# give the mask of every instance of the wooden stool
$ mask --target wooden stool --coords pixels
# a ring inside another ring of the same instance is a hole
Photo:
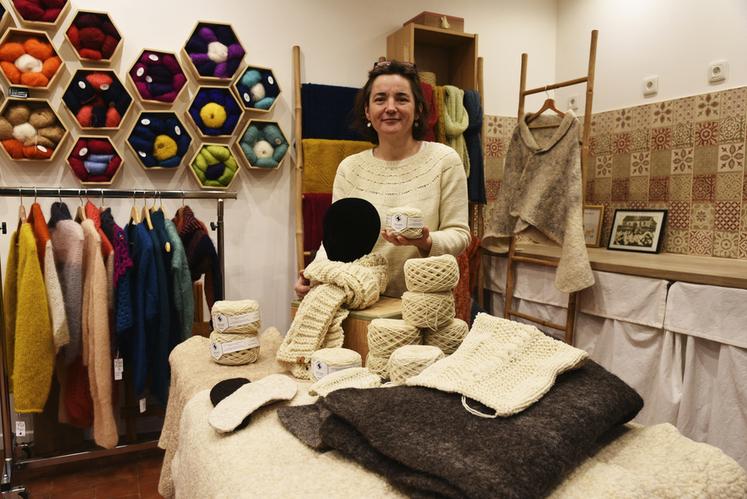
[[[378,318],[401,319],[401,299],[386,297],[382,296],[378,302],[367,309],[351,311],[348,317],[342,322],[342,326],[344,333],[344,340],[343,347],[353,350],[359,353],[363,359],[364,366],[368,351],[367,336],[368,325],[374,319]],[[291,318],[294,317],[299,305],[300,301],[296,300],[291,303]]]

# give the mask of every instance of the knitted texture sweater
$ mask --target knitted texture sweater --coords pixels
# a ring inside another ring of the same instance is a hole
[[[11,238],[6,271],[4,312],[6,324],[6,349],[14,396],[14,411],[20,413],[39,413],[43,411],[50,389],[53,370],[55,353],[45,287],[37,253],[37,246],[30,223],[22,223],[18,231]]]
[[[525,119],[521,120],[514,131],[507,151],[503,183],[496,205],[488,217],[484,239],[485,246],[500,252],[506,250],[509,236],[525,231],[539,240],[550,240],[562,248],[555,279],[555,286],[562,292],[574,292],[591,286],[594,282],[583,233],[581,172],[579,140],[579,123],[573,112],[568,111],[557,128],[545,128],[530,130]],[[537,123],[558,118],[541,116]]]
[[[462,160],[467,175],[470,175],[470,165],[469,156],[463,134],[469,125],[469,116],[463,104],[464,96],[464,91],[457,87],[447,84],[444,88],[444,106],[445,110],[444,115],[444,122],[446,138],[446,144],[450,146],[456,150]]]
[[[194,319],[194,299],[191,276],[186,254],[176,226],[172,221],[167,219],[165,222],[165,226],[171,245],[171,269],[170,269],[172,281],[174,305],[176,309],[181,333],[181,340],[185,340],[192,336],[192,326]]]
[[[114,310],[115,318],[114,325],[116,333],[116,348],[122,348],[125,334],[132,329],[134,324],[131,283],[134,264],[129,253],[129,242],[125,231],[115,223],[109,207],[101,213],[102,228],[114,247],[114,268],[112,281],[114,289]]]
[[[82,228],[78,223],[72,220],[66,204],[55,202],[52,206],[51,215],[48,226],[50,230],[55,262],[60,280],[69,334],[69,343],[63,349],[64,364],[69,366],[82,352],[81,329],[83,270],[83,249],[84,237]]]
[[[433,246],[429,254],[422,254],[415,246],[394,246],[379,237],[372,251],[385,257],[388,263],[389,283],[383,295],[398,297],[406,290],[403,267],[406,259],[446,254],[459,255],[467,246],[471,238],[468,223],[468,210],[466,177],[461,160],[451,147],[432,142],[423,142],[420,150],[412,156],[400,161],[387,161],[376,158],[370,149],[346,158],[338,168],[333,190],[333,201],[344,198],[353,197],[366,199],[376,207],[384,228],[387,209],[406,205],[422,210],[425,225],[429,228]],[[315,260],[327,259],[322,246]]]
[[[155,254],[159,300],[159,325],[158,334],[150,337],[151,343],[150,352],[152,361],[150,366],[151,384],[151,391],[163,404],[167,403],[169,376],[170,378],[168,357],[172,347],[176,344],[174,338],[181,335],[173,303],[172,280],[170,275],[171,259],[171,245],[166,234],[163,211],[158,211],[150,214],[153,227],[149,232],[155,250]]]
[[[343,304],[351,309],[360,309],[368,307],[378,301],[380,293],[386,286],[386,260],[378,254],[370,254],[350,263],[323,260],[312,262],[304,271],[304,275],[315,284],[301,303],[290,328],[276,354],[276,358],[288,368],[296,378],[309,379],[308,367],[313,353],[320,348],[341,347],[343,342],[342,328],[334,327],[334,335],[330,329],[330,324],[342,322],[334,320]]]
[[[101,239],[99,231],[91,219],[86,219],[80,223],[84,234],[84,270],[82,327],[83,337],[83,361],[87,367],[94,414],[93,430],[94,442],[105,448],[112,448],[117,445],[118,434],[113,412],[112,397],[112,368],[107,291],[107,275],[101,253]]]

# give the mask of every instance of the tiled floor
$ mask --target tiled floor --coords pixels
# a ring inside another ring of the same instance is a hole
[[[25,485],[32,499],[54,499],[58,498],[75,499],[103,498],[110,499],[141,499],[160,498],[157,489],[162,460],[162,452],[151,451],[146,454],[125,460],[109,461],[102,463],[94,461],[78,464],[71,468],[50,470],[46,472],[36,471],[34,477],[25,478],[21,473],[18,484]]]

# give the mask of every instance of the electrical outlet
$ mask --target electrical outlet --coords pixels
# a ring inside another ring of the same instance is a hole
[[[708,74],[708,81],[711,83],[716,83],[720,82],[725,81],[728,75],[728,62],[725,60],[721,60],[719,61],[715,61],[709,65]]]
[[[573,95],[568,98],[568,108],[574,111],[578,110],[579,104],[579,99],[578,95]]]
[[[643,78],[643,96],[652,96],[657,94],[658,92],[659,77],[657,75],[654,75]]]

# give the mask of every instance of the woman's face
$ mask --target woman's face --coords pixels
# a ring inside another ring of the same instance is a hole
[[[403,135],[412,136],[412,128],[415,117],[415,102],[409,80],[398,74],[387,74],[376,77],[371,88],[371,92],[366,109],[366,118],[370,121],[380,140],[390,137],[394,138]]]

